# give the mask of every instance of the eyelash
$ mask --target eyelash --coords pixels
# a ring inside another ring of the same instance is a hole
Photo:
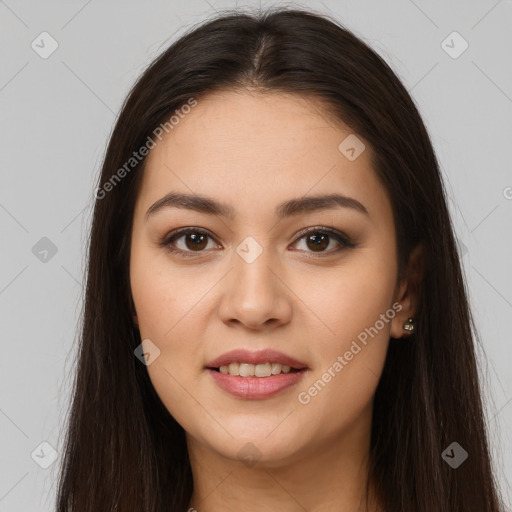
[[[318,253],[311,252],[311,258],[324,257],[339,253],[343,249],[357,247],[345,234],[335,229],[323,226],[316,226],[318,227],[308,228],[299,232],[295,243],[310,234],[322,234],[327,235],[335,239],[342,247],[328,252]],[[170,252],[188,258],[194,258],[206,251],[184,251],[173,246],[172,243],[184,235],[193,233],[205,235],[214,240],[216,239],[208,232],[202,229],[191,228],[189,227],[174,231],[165,236],[159,244]]]

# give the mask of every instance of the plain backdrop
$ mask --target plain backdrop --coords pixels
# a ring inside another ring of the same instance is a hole
[[[81,306],[86,244],[95,184],[110,131],[129,88],[148,63],[191,26],[234,4],[217,0],[123,2],[98,0],[57,2],[0,0],[0,125],[0,227],[1,231],[0,296],[2,355],[0,359],[0,511],[53,511],[57,463],[61,450],[63,422],[68,405],[76,342],[77,321]],[[288,4],[330,14],[370,44],[391,65],[415,99],[432,138],[446,183],[454,223],[461,248],[471,301],[482,343],[481,362],[493,454],[503,492],[510,497],[509,483],[512,479],[512,366],[510,333],[512,328],[512,175],[511,171],[512,111],[512,1],[487,1],[331,1]],[[247,2],[237,7],[259,7],[259,2]]]

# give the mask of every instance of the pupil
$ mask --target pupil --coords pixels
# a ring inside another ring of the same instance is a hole
[[[203,234],[197,233],[193,233],[191,234],[187,234],[186,236],[187,246],[190,250],[190,248],[202,249],[204,248],[206,244],[204,243],[207,237]],[[193,243],[192,247],[189,246],[188,243],[192,239]]]
[[[325,249],[328,245],[328,235],[320,234],[313,234],[308,237],[308,242],[313,241],[314,246],[315,250],[319,248],[321,249]]]

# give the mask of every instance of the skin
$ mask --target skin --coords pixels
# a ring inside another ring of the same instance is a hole
[[[199,99],[198,103],[149,154],[135,210],[131,246],[130,281],[141,340],[150,339],[161,353],[147,368],[150,379],[165,406],[185,430],[194,480],[194,492],[189,506],[201,512],[246,510],[312,511],[363,511],[373,400],[390,339],[407,336],[402,324],[415,313],[416,297],[413,286],[418,273],[413,266],[406,281],[398,282],[395,229],[389,197],[372,168],[369,142],[357,160],[349,161],[337,147],[353,131],[330,117],[320,102],[291,94],[263,93],[244,91],[217,91]],[[234,397],[218,387],[204,367],[211,360],[236,347],[254,350],[273,348],[304,362],[309,368],[300,383],[266,400],[251,400]],[[278,221],[273,210],[283,200],[335,192],[354,198],[365,206],[368,216],[351,208],[336,208],[297,215]],[[162,209],[145,220],[147,208],[171,191],[201,194],[229,204],[236,210],[233,220],[179,208]],[[402,307],[378,332],[307,404],[300,403],[297,396],[315,383],[348,349],[360,333],[374,324],[396,302]],[[174,246],[192,254],[191,259],[171,253],[158,243],[174,230],[184,227],[200,228],[213,234],[198,251],[185,235],[174,241]],[[348,235],[357,246],[345,249],[332,237],[317,251],[306,235],[296,236],[301,229],[328,225]],[[263,253],[249,264],[235,250],[248,235],[256,239]],[[254,457],[254,464],[246,463],[237,452],[245,446]],[[370,510],[381,510],[370,492]]]

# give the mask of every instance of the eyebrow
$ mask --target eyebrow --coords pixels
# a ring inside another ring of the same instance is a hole
[[[337,208],[350,208],[366,215],[369,215],[367,210],[362,203],[353,198],[338,194],[327,194],[314,196],[302,197],[285,201],[277,206],[275,212],[278,219],[311,212]],[[217,201],[206,196],[171,192],[160,199],[150,206],[145,215],[146,220],[160,210],[168,208],[181,208],[194,211],[205,214],[224,217],[232,220],[235,216],[235,210],[231,205]]]

